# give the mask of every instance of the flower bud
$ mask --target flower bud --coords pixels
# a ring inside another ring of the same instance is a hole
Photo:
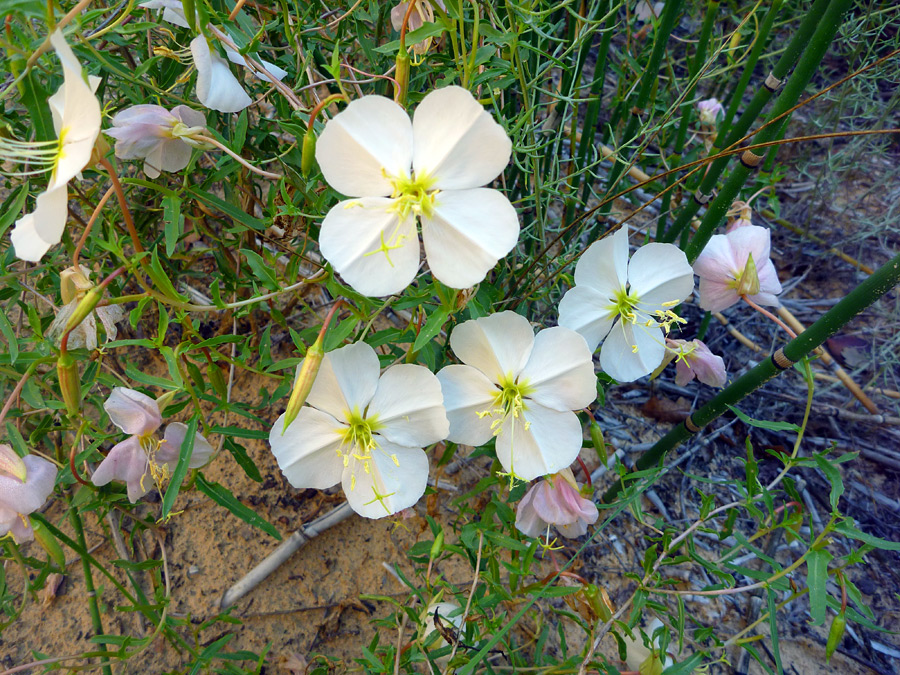
[[[830,662],[831,657],[842,641],[846,626],[845,612],[841,611],[832,621],[826,643],[826,662]]]
[[[94,310],[102,297],[103,287],[92,287],[85,295],[78,304],[66,323],[65,332],[69,332],[82,323]]]
[[[434,560],[440,554],[443,549],[444,541],[444,533],[442,529],[438,533],[431,547],[429,556],[430,560]]]
[[[24,484],[27,477],[27,469],[22,459],[15,452],[11,446],[4,444],[0,444],[0,474],[6,474],[16,478]]]
[[[320,366],[324,357],[324,336],[320,335],[307,351],[304,361],[299,368],[285,414],[285,418],[283,430],[287,428],[296,417],[304,404],[314,383]]]
[[[314,165],[315,161],[315,152],[317,139],[311,124],[303,138],[301,156],[301,173],[305,179],[308,176]]]
[[[77,366],[75,359],[67,352],[61,353],[57,363],[57,373],[62,397],[66,407],[67,413],[71,416],[76,415],[80,409],[81,394],[79,378]]]
[[[752,252],[748,256],[747,262],[741,275],[737,282],[736,291],[739,296],[752,296],[760,293],[760,283],[756,265],[753,259]]]
[[[608,456],[604,436],[600,425],[595,421],[593,421],[590,426],[590,436],[595,450],[604,467],[608,467]]]
[[[171,390],[160,396],[155,400],[159,413],[161,414],[174,398],[178,391]]]
[[[401,106],[405,106],[408,89],[410,70],[410,57],[405,47],[401,47],[397,55],[396,60],[394,100]]]
[[[39,521],[35,520],[31,522],[35,539],[48,555],[49,559],[56,563],[61,569],[65,569],[66,565],[65,555],[59,543],[52,533]]]
[[[207,376],[215,391],[224,399],[227,395],[227,384],[219,366],[214,363],[210,363],[207,367]]]
[[[606,622],[610,619],[614,610],[614,606],[605,590],[593,584],[589,584],[583,587],[582,591],[589,605],[594,613],[601,621]]]

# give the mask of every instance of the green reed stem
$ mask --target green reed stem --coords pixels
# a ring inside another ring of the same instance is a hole
[[[788,361],[796,363],[819,346],[882,296],[892,290],[900,281],[900,253],[865,280],[805,331],[785,345],[782,351]],[[637,460],[635,470],[640,471],[659,466],[666,454],[724,413],[728,407],[737,403],[784,370],[775,363],[774,356],[766,359],[737,379],[705,405],[690,415],[688,419],[675,427]],[[608,503],[618,495],[622,488],[622,483],[614,483],[604,495],[602,501]],[[693,425],[695,431],[691,432],[688,425]]]

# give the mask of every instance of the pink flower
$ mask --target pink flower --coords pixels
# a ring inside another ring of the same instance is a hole
[[[764,227],[750,225],[734,229],[723,235],[713,235],[693,266],[694,273],[700,278],[700,307],[711,312],[721,311],[738,302],[744,295],[757,304],[778,306],[777,294],[781,293],[782,288],[774,266],[770,259],[770,231]]]
[[[154,436],[163,421],[157,401],[139,392],[130,389],[117,387],[113,389],[104,406],[112,422],[124,432],[130,434],[129,438],[115,445],[93,473],[92,482],[99,487],[114,480],[126,482],[129,501],[133,503],[149,492],[155,482],[160,482],[171,474],[177,463],[181,446],[186,435],[187,426],[179,422],[168,425],[162,443]],[[199,432],[194,439],[193,453],[188,464],[189,468],[198,468],[208,461],[214,449]]]
[[[567,468],[539,482],[528,490],[517,509],[516,528],[528,536],[535,537],[542,535],[551,524],[564,536],[572,538],[586,534],[588,525],[595,523],[599,516],[598,510],[592,501],[582,496],[571,469]]]
[[[718,116],[724,114],[724,109],[721,103],[715,98],[711,98],[706,100],[698,102],[697,107],[700,114],[700,123],[707,126],[715,126]]]
[[[41,508],[53,490],[58,470],[54,464],[40,457],[30,454],[21,459],[9,445],[0,444],[0,537],[11,533],[17,544],[33,540],[33,530],[27,515]]]
[[[676,384],[682,387],[696,377],[702,383],[715,387],[724,387],[727,377],[724,362],[720,356],[713,354],[705,344],[699,340],[688,341],[677,339],[670,339],[666,341],[668,347],[676,351]]]
[[[171,112],[160,106],[147,104],[133,106],[118,113],[112,118],[113,128],[106,130],[106,134],[116,139],[115,154],[122,159],[144,159],[144,173],[151,178],[159,177],[161,171],[175,172],[184,169],[190,161],[192,146],[198,145],[189,138],[192,133],[205,130],[206,121],[204,114],[183,105],[176,106]]]

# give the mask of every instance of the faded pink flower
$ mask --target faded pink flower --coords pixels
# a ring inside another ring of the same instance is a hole
[[[190,140],[190,135],[207,129],[205,115],[184,105],[176,106],[171,112],[160,106],[147,104],[133,106],[118,113],[112,119],[113,128],[106,130],[106,134],[116,139],[115,154],[122,159],[144,159],[144,173],[151,178],[159,177],[161,171],[176,172],[185,168],[190,160],[192,147],[198,147],[198,142]]]
[[[583,497],[571,469],[568,468],[542,480],[528,490],[517,509],[516,528],[528,536],[537,537],[545,533],[549,526],[553,525],[559,533],[571,539],[586,534],[588,525],[595,523],[599,516],[598,509],[591,500]]]
[[[738,302],[744,295],[757,304],[779,306],[776,296],[783,291],[774,266],[770,258],[770,231],[764,227],[749,225],[735,229],[723,235],[713,235],[693,266],[693,271],[700,279],[699,287],[701,308],[714,312],[721,311]]]
[[[27,516],[42,507],[53,490],[58,470],[54,464],[40,457],[30,454],[21,459],[8,444],[0,444],[0,537],[11,533],[17,544],[33,540],[33,529]]]
[[[126,482],[129,501],[134,503],[150,491],[155,480],[160,480],[168,476],[175,467],[188,428],[182,423],[168,424],[163,441],[156,439],[155,433],[162,423],[160,408],[156,400],[134,390],[118,387],[113,389],[104,406],[112,422],[124,432],[130,434],[129,438],[115,445],[93,473],[92,482],[99,487],[114,480]],[[189,468],[198,468],[204,465],[213,453],[213,448],[201,434],[197,433],[194,440],[193,453],[188,463]]]
[[[718,116],[724,114],[724,107],[715,97],[698,102],[697,107],[700,114],[700,123],[706,126],[715,126]]]
[[[726,235],[734,230],[744,227],[752,226],[752,221],[748,219],[742,217],[736,219],[729,223],[726,227]]]
[[[676,385],[684,386],[696,377],[701,382],[713,387],[723,387],[727,380],[727,376],[723,358],[712,353],[703,341],[697,340],[686,341],[679,339],[667,339],[667,346],[676,352]]]

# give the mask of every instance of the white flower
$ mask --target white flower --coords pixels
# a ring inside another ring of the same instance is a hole
[[[599,363],[605,372],[620,382],[633,381],[652,372],[662,363],[666,351],[662,326],[667,327],[678,320],[670,309],[689,297],[693,289],[693,272],[683,252],[673,244],[651,243],[638,249],[629,261],[627,227],[622,227],[612,235],[592,244],[577,263],[575,273],[575,286],[566,293],[559,305],[559,324],[577,331],[583,336],[592,352],[603,341]]]
[[[626,633],[621,637],[626,647],[626,667],[629,671],[638,672],[642,675],[657,675],[667,668],[675,663],[671,655],[660,651],[661,639],[663,633],[666,629],[663,623],[657,618],[653,618],[644,629],[636,627],[631,631],[635,634],[635,639],[630,638]]]
[[[424,367],[407,364],[393,366],[379,376],[380,367],[377,354],[371,346],[360,342],[337,349],[325,355],[305,405],[290,425],[284,430],[284,414],[275,423],[269,438],[273,453],[284,475],[294,487],[324,489],[341,482],[349,504],[359,514],[369,518],[377,518],[393,514],[416,503],[425,491],[428,472],[428,459],[422,448],[445,438],[448,427],[440,385],[436,377]]]
[[[337,191],[354,198],[334,205],[323,221],[319,241],[322,254],[355,290],[371,297],[401,292],[414,279],[421,259],[415,220],[420,219],[426,257],[434,277],[451,288],[462,289],[478,284],[492,267],[515,246],[519,230],[517,215],[506,196],[495,190],[482,187],[498,176],[509,161],[512,144],[504,131],[465,88],[451,86],[429,93],[416,109],[412,123],[404,110],[388,98],[369,95],[351,102],[346,109],[329,121],[317,142],[316,157],[327,182]]]
[[[89,279],[90,269],[80,264],[78,270],[74,267],[67,268],[60,273],[60,285],[61,295],[64,305],[59,311],[46,332],[46,337],[56,340],[62,336],[69,319],[79,303],[93,286]],[[86,348],[91,351],[98,347],[96,318],[99,318],[106,332],[107,340],[115,340],[117,335],[116,323],[124,319],[125,315],[121,306],[115,304],[104,306],[98,306],[70,333],[67,345],[70,349]]]
[[[183,105],[176,106],[171,112],[160,106],[149,104],[143,104],[130,107],[116,114],[112,119],[113,128],[106,130],[106,134],[116,139],[115,154],[122,159],[144,159],[144,173],[151,178],[159,177],[161,171],[175,172],[184,169],[190,161],[191,149],[196,143],[187,138],[191,134],[205,130],[206,120],[204,114]]]
[[[507,311],[463,323],[453,330],[450,341],[453,352],[464,365],[450,365],[438,372],[450,425],[448,440],[473,446],[484,445],[495,435],[497,457],[506,472],[525,481],[560,471],[575,460],[582,445],[582,426],[573,411],[589,405],[596,397],[596,383],[590,351],[577,333],[562,327],[545,328],[535,336],[527,319],[513,312]]]
[[[64,83],[48,101],[50,106],[58,141],[50,161],[52,172],[46,191],[37,197],[35,210],[18,220],[11,236],[17,258],[34,262],[39,261],[49,248],[60,241],[67,220],[68,182],[82,171],[89,162],[101,126],[101,109],[94,94],[99,78],[90,78],[90,83],[83,78],[81,66],[58,29],[49,38],[63,67]]]

